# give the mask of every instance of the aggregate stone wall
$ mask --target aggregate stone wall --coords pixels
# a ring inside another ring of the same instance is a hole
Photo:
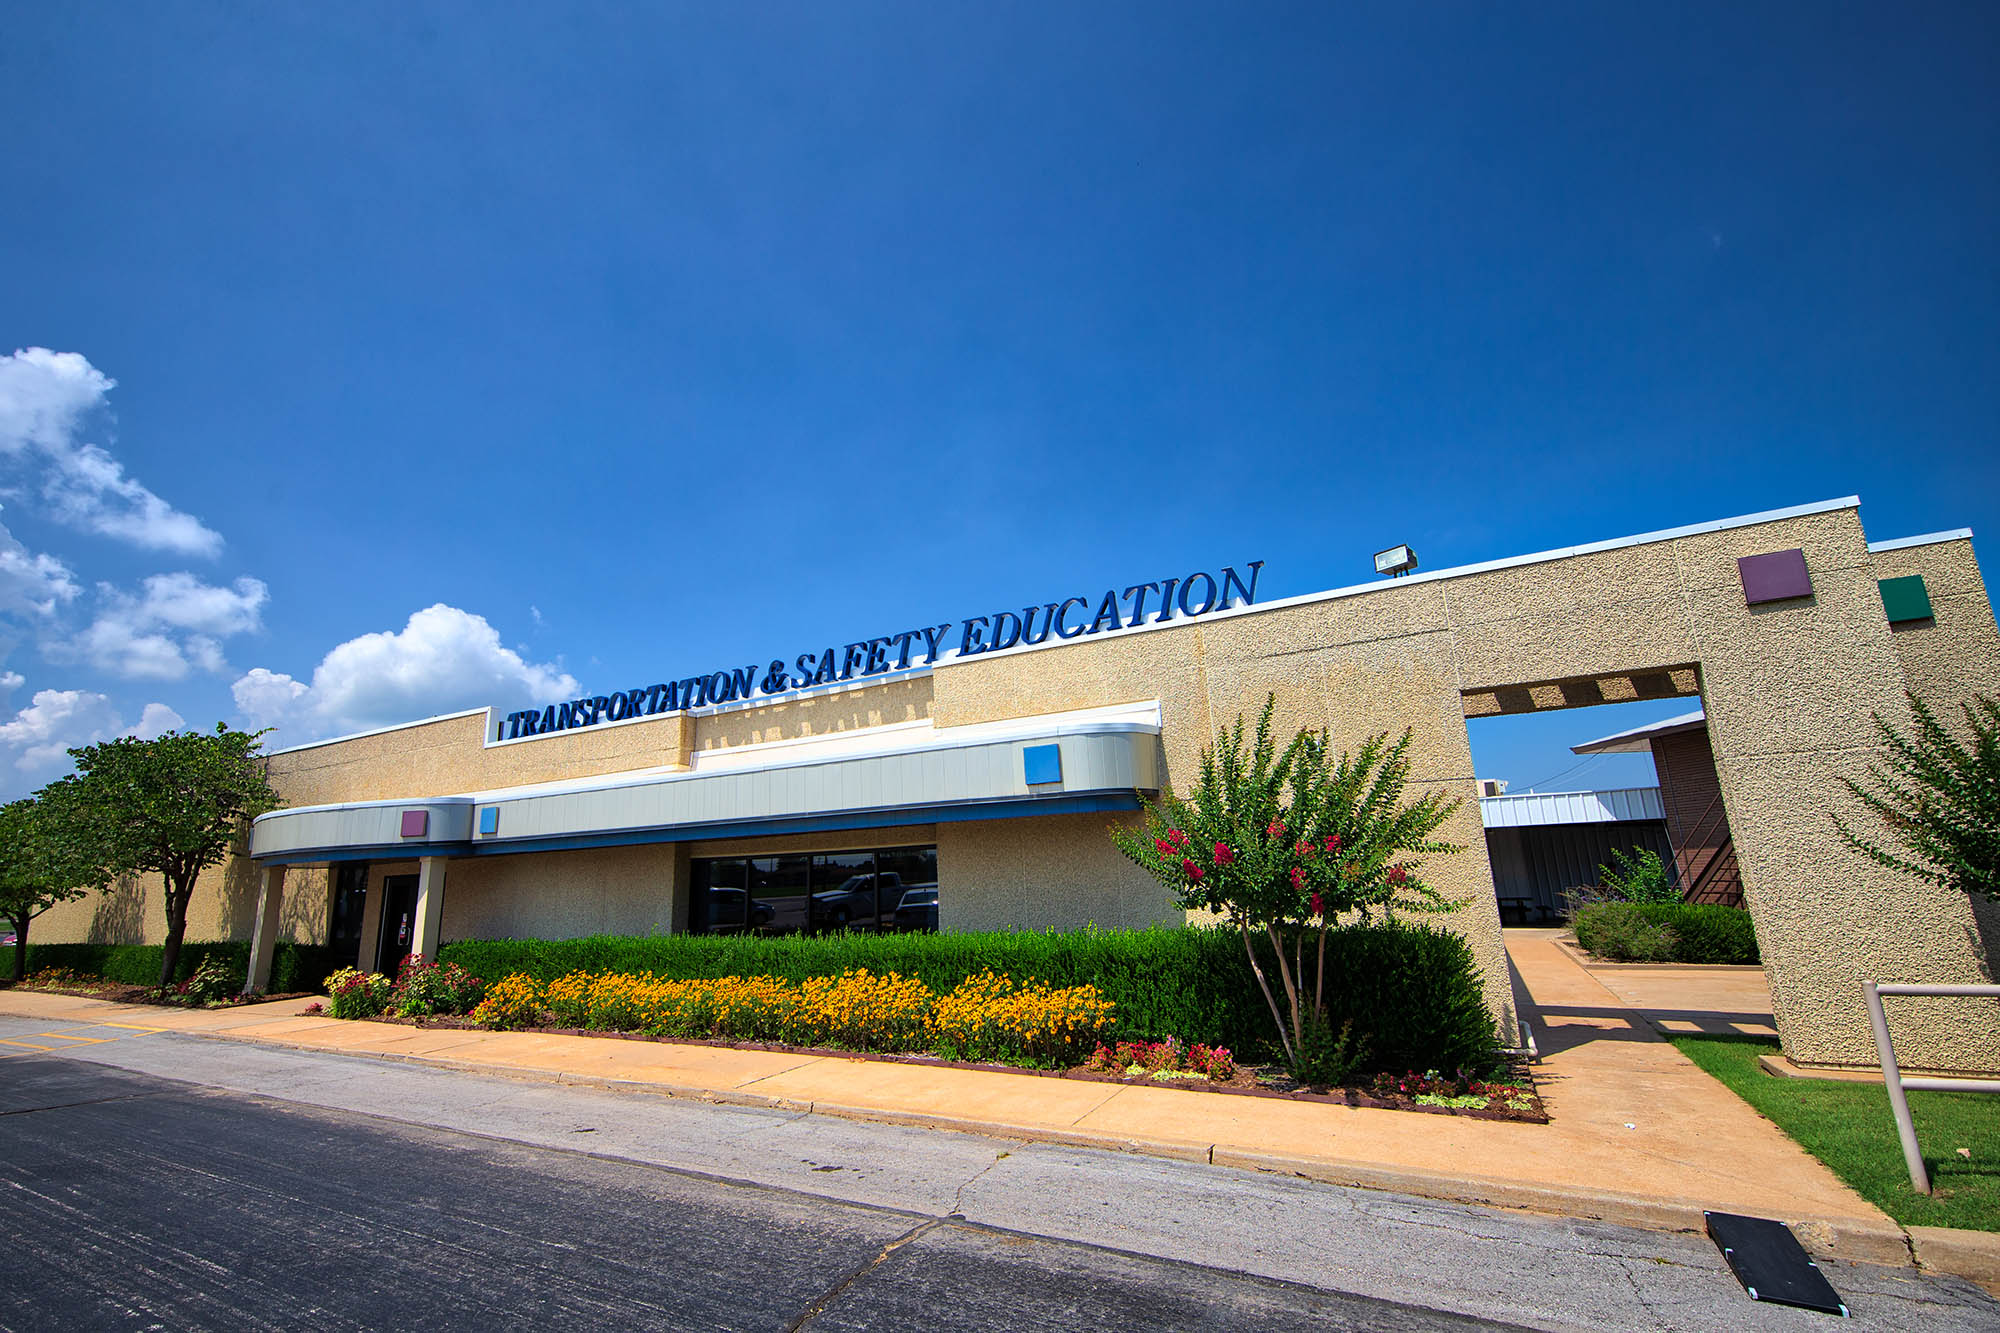
[[[949,662],[924,676],[746,708],[586,729],[523,744],[483,746],[484,715],[449,718],[272,757],[273,778],[291,805],[441,794],[689,762],[694,752],[931,718],[944,727],[1157,699],[1166,783],[1184,791],[1215,729],[1277,695],[1279,734],[1323,726],[1346,748],[1377,732],[1411,733],[1412,786],[1462,801],[1443,833],[1468,851],[1433,861],[1425,874],[1462,907],[1441,922],[1467,935],[1504,1032],[1514,1031],[1512,991],[1478,809],[1465,717],[1699,691],[1782,1037],[1797,1061],[1861,1066],[1874,1058],[1859,992],[1862,979],[1966,982],[1992,979],[2000,924],[1994,912],[1861,859],[1834,836],[1831,812],[1864,817],[1842,778],[1863,776],[1877,745],[1871,714],[1904,722],[1906,685],[1947,709],[1970,693],[2000,694],[2000,638],[1969,542],[1949,541],[1871,555],[1852,507],[1426,581],[1388,581],[1358,592]],[[1043,817],[827,837],[823,847],[937,841],[946,927],[1144,924],[1172,914],[1161,889],[1116,855],[1099,816]],[[773,842],[469,859],[450,865],[444,936],[676,929],[685,919],[688,856],[780,850]],[[1911,1068],[2000,1071],[2000,1004],[1907,1000],[1893,1018],[1900,1049]],[[38,938],[154,940],[163,933],[158,885],[135,884],[46,914]],[[190,934],[248,934],[257,876],[240,862],[211,873],[191,910]],[[1810,598],[1746,607],[1737,558],[1800,548],[1814,583]],[[1876,580],[1923,573],[1936,611],[1932,621],[1889,627]],[[312,939],[325,929],[325,872],[290,872],[286,930]],[[381,866],[363,929],[373,939]]]
[[[1185,918],[1163,886],[1125,859],[1112,843],[1108,831],[1115,814],[1050,815],[1016,820],[950,823],[937,826],[940,891],[939,925],[944,930],[1074,929],[1092,925],[1110,930],[1180,923]]]
[[[767,705],[703,714],[696,719],[694,749],[702,751],[801,739],[924,719],[929,716],[932,690],[930,678],[919,676],[880,684],[800,697]]]
[[[668,765],[685,765],[695,723],[685,714],[670,714],[638,722],[578,729],[532,742],[485,746],[486,715],[483,711],[271,755],[269,776],[289,807],[459,793]]]
[[[686,929],[686,847],[675,843],[458,859],[447,864],[441,936],[444,941],[472,938],[568,938],[601,934],[642,935]]]
[[[165,888],[160,876],[126,876],[106,891],[56,906],[35,919],[30,930],[30,943],[82,942],[120,944],[158,944],[166,935]],[[248,938],[253,926],[261,872],[245,858],[237,857],[202,873],[190,898],[185,938],[190,941]],[[324,942],[329,904],[328,873],[324,868],[299,868],[288,872],[286,897],[281,911],[279,938],[306,944]]]
[[[1159,698],[1167,783],[1185,791],[1200,748],[1220,725],[1255,712],[1274,693],[1280,734],[1325,725],[1345,748],[1374,733],[1410,730],[1413,791],[1442,790],[1464,802],[1443,835],[1472,850],[1432,862],[1425,873],[1463,907],[1442,921],[1467,935],[1487,979],[1489,1002],[1511,1032],[1511,992],[1473,781],[1464,715],[1631,697],[1640,678],[1700,691],[1781,1032],[1795,1060],[1860,1065],[1873,1058],[1858,984],[1863,977],[1968,981],[1989,977],[1991,926],[1961,896],[1939,895],[1853,855],[1833,836],[1829,812],[1854,807],[1841,777],[1863,771],[1874,745],[1870,712],[1897,715],[1908,678],[1962,693],[2000,672],[2000,642],[1970,552],[1924,547],[1897,553],[1896,572],[1929,570],[1938,551],[1941,637],[1927,641],[1889,631],[1857,511],[1842,509],[1421,583],[1388,583],[1351,595],[1093,641],[943,664],[934,674],[933,716],[940,727]],[[1974,1012],[1913,1003],[1897,1017],[1897,1039],[1913,1067],[1964,1070],[2000,1069],[2000,1005]],[[1738,558],[1800,548],[1814,583],[1812,597],[1746,607]]]

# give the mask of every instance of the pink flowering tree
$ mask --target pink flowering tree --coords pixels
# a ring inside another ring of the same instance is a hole
[[[1433,836],[1461,802],[1436,791],[1407,800],[1409,737],[1374,736],[1355,753],[1335,754],[1326,731],[1302,731],[1281,749],[1272,731],[1275,696],[1271,696],[1247,742],[1242,717],[1204,749],[1191,792],[1145,803],[1142,826],[1113,826],[1112,836],[1121,851],[1173,891],[1180,906],[1216,912],[1238,929],[1253,973],[1273,1016],[1288,1064],[1296,1064],[1308,1024],[1326,1022],[1323,975],[1326,933],[1338,923],[1455,910],[1418,872],[1424,857],[1463,850]],[[1254,941],[1262,935],[1275,965],[1267,970]]]

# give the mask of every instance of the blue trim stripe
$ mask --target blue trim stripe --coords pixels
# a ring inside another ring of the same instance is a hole
[[[774,836],[797,833],[1026,818],[1056,814],[1128,811],[1141,808],[1136,793],[1119,791],[871,811],[851,811],[776,820],[728,822],[501,841],[410,844],[292,850],[255,858],[260,864],[273,865],[383,859],[407,860],[417,856],[480,856]]]

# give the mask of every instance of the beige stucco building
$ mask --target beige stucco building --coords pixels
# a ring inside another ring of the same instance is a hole
[[[1411,728],[1415,786],[1466,798],[1444,835],[1470,849],[1425,871],[1464,906],[1444,921],[1470,940],[1503,1030],[1514,1031],[1513,996],[1477,803],[1466,719],[1638,699],[1699,696],[1786,1051],[1802,1064],[1857,1065],[1873,1061],[1862,981],[1990,982],[2000,947],[2000,912],[1874,865],[1835,837],[1831,813],[1862,814],[1842,779],[1862,776],[1876,748],[1873,714],[1901,722],[1906,688],[1951,711],[1970,694],[2000,695],[2000,637],[1966,531],[1869,544],[1852,498],[1255,604],[1256,568],[1199,574],[1087,620],[1096,599],[1025,609],[1025,624],[871,640],[756,683],[724,673],[505,718],[483,709],[276,752],[269,766],[288,808],[258,820],[245,853],[211,875],[190,914],[190,937],[282,937],[351,943],[364,966],[457,938],[827,927],[979,929],[1141,925],[1182,919],[1165,891],[1115,852],[1105,832],[1151,792],[1185,786],[1215,729],[1277,697],[1281,733],[1326,726],[1340,745]],[[1909,999],[1894,1020],[1906,1066],[1954,1072],[2000,1070],[2000,1003]],[[159,892],[136,886],[49,912],[38,939],[158,939]]]

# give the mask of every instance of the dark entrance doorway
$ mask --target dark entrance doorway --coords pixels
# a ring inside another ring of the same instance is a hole
[[[376,971],[394,978],[402,960],[409,954],[413,940],[419,881],[419,875],[388,875],[384,880],[382,912]]]

